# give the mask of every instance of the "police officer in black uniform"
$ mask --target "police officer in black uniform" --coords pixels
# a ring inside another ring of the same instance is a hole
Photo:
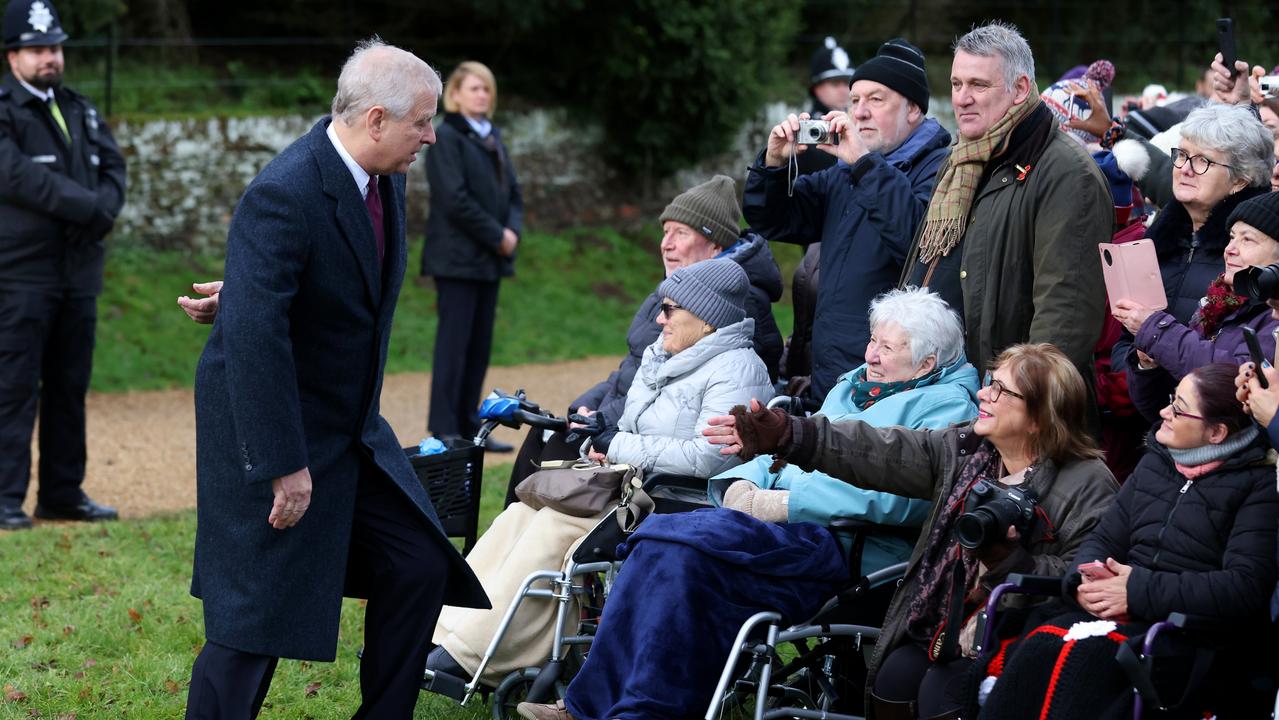
[[[92,502],[81,490],[86,463],[85,399],[90,379],[96,317],[96,297],[103,287],[104,241],[124,203],[126,176],[124,159],[102,118],[86,98],[62,86],[63,65],[62,44],[68,37],[50,0],[12,0],[4,10],[3,39],[10,72],[0,80],[0,530],[30,527],[31,521],[21,508],[30,478],[32,433],[39,408],[39,484],[35,516],[44,519],[92,521],[116,519],[115,509]]]

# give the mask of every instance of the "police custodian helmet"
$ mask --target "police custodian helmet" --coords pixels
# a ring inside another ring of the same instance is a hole
[[[10,0],[5,10],[3,25],[4,50],[26,47],[58,45],[66,41],[69,36],[64,32],[57,12],[50,0]]]

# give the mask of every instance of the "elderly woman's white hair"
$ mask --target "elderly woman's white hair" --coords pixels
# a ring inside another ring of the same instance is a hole
[[[958,314],[937,294],[921,288],[910,287],[905,289],[895,289],[879,295],[871,302],[869,319],[872,332],[877,328],[889,322],[898,324],[910,338],[912,365],[916,368],[930,356],[935,356],[937,367],[949,366],[963,356],[964,338],[962,322]]]
[[[427,90],[432,97],[439,98],[442,91],[442,83],[438,73],[425,62],[408,51],[385,43],[377,35],[367,40],[361,41],[343,66],[338,81],[338,87],[331,106],[332,116],[349,126],[372,107],[381,105],[394,120],[403,120],[418,101],[422,90]]]
[[[1265,187],[1269,185],[1274,163],[1274,135],[1250,110],[1242,106],[1211,103],[1191,112],[1180,126],[1181,137],[1203,147],[1223,154],[1227,157],[1231,180],[1243,178],[1250,186]]]

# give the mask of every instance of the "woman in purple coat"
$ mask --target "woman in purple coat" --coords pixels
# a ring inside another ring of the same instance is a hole
[[[1279,330],[1279,321],[1263,301],[1235,293],[1234,282],[1236,273],[1250,266],[1265,266],[1279,261],[1279,194],[1269,193],[1242,202],[1229,216],[1230,240],[1223,254],[1224,270],[1210,286],[1198,309],[1187,325],[1164,311],[1157,311],[1126,300],[1117,301],[1115,316],[1135,337],[1134,344],[1138,362],[1128,366],[1128,385],[1134,404],[1148,419],[1157,417],[1172,387],[1194,369],[1215,362],[1232,362],[1239,366],[1250,359],[1242,329],[1249,327],[1256,331],[1266,358],[1272,362],[1275,349],[1274,331]]]

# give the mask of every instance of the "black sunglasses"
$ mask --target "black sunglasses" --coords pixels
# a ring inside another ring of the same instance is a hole
[[[679,309],[684,309],[683,306],[673,303],[668,303],[664,302],[659,305],[660,312],[664,315],[667,320],[670,320],[673,311]]]

